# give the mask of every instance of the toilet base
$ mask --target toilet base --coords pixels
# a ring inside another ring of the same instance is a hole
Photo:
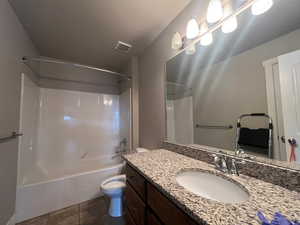
[[[110,199],[109,214],[110,216],[115,217],[121,217],[123,213],[123,204],[122,197],[113,197]]]

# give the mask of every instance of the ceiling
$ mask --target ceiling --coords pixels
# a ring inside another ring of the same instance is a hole
[[[159,34],[188,4],[192,0],[150,0],[128,0],[124,1],[116,0],[10,0],[11,4],[24,27],[41,55],[75,62],[120,71],[124,65],[132,55],[140,54]],[[133,45],[132,51],[128,54],[120,53],[113,49],[119,40]]]
[[[191,74],[191,70],[198,71],[206,67],[224,60],[229,57],[237,55],[245,51],[272,40],[300,28],[300,0],[274,0],[274,6],[265,14],[258,16],[252,16],[250,9],[239,15],[238,20],[239,26],[237,30],[229,34],[224,34],[220,29],[213,33],[214,41],[210,46],[205,47],[197,45],[197,52],[193,55],[190,56],[183,52],[170,60],[167,64],[167,79],[171,82],[176,82],[185,83],[190,80],[190,76],[182,76],[184,75]]]

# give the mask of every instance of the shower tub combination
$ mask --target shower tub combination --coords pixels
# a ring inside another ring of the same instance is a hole
[[[25,136],[20,138],[19,147],[18,180],[16,204],[16,222],[20,222],[101,196],[100,184],[108,177],[121,174],[124,163],[120,156],[116,155],[120,141],[126,136],[123,127],[130,127],[122,122],[130,123],[130,118],[126,119],[130,115],[125,107],[119,108],[126,105],[122,99],[128,102],[128,93],[117,95],[111,95],[40,88],[23,74],[22,79],[22,86],[20,127]]]

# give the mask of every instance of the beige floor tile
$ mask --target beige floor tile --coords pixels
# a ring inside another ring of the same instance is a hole
[[[118,218],[114,218],[107,215],[108,213],[108,204],[107,199],[102,197],[96,199],[85,202],[78,205],[73,206],[60,210],[54,212],[47,215],[38,217],[21,223],[16,225],[80,225],[126,225],[122,217]]]
[[[80,224],[83,225],[92,225],[101,224],[101,225],[104,223],[102,223],[104,215],[107,214],[107,208],[105,202],[103,198],[99,198],[94,200],[93,200],[80,204]]]
[[[105,220],[104,221],[103,225],[125,225],[125,221],[123,217],[119,217],[113,218],[115,217],[106,216]]]
[[[48,215],[45,215],[41,216],[25,221],[17,224],[18,225],[47,225],[48,221]]]
[[[79,225],[79,205],[75,205],[77,206],[72,206],[55,212],[50,214],[49,215],[48,224],[46,225]]]
[[[82,225],[125,225],[125,222],[123,217],[114,218],[109,216],[110,215],[105,215],[98,217],[97,220],[92,220],[82,221],[84,222],[80,224]]]

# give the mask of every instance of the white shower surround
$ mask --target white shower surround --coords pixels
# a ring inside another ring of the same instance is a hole
[[[194,125],[193,119],[194,121],[193,110],[193,96],[188,96],[186,97],[180,98],[173,100],[167,100],[166,103],[167,132],[167,139],[172,142],[186,144],[194,143]]]
[[[120,141],[119,96],[93,93],[40,88],[23,74],[22,79],[21,114],[20,126],[24,136],[20,139],[19,158],[19,166],[16,211],[16,218],[18,222],[94,198],[102,194],[99,188],[102,181],[110,176],[120,174],[123,164],[119,157],[113,157]]]

